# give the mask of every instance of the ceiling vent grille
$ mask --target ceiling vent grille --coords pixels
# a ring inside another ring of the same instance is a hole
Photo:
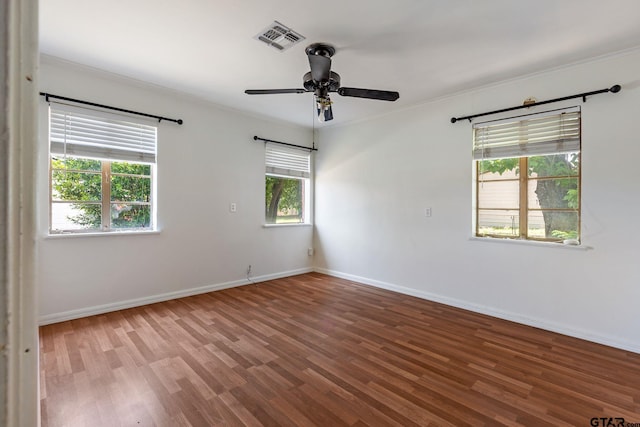
[[[254,37],[255,39],[275,48],[281,52],[290,48],[294,45],[305,39],[301,34],[297,33],[290,28],[276,21],[274,21],[271,25],[267,27],[255,36]]]

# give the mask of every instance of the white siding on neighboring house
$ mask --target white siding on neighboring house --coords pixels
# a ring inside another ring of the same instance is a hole
[[[501,206],[517,208],[519,199],[519,187],[518,176],[514,170],[508,170],[501,174],[492,172],[484,172],[479,175],[479,186],[483,186],[483,190],[478,197],[479,206]],[[513,226],[512,220],[499,213],[494,214],[486,213],[483,217],[484,219],[483,224],[494,227],[505,228]],[[544,229],[544,219],[541,211],[534,211],[529,214],[529,228]],[[530,181],[528,184],[529,204],[528,209],[540,209],[540,205],[535,192],[536,186],[536,181]],[[485,181],[493,181],[499,179],[513,179],[513,181],[502,182],[499,188],[491,185],[484,185]],[[532,172],[531,177],[535,178],[537,174]],[[518,221],[516,216],[513,221]],[[519,233],[516,229],[515,234]]]

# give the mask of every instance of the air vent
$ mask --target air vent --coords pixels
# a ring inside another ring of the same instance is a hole
[[[281,52],[290,48],[294,45],[305,39],[305,37],[299,34],[282,24],[276,21],[274,21],[271,25],[267,27],[255,36],[255,39],[275,48]]]

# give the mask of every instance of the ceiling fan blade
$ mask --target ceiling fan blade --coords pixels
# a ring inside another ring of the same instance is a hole
[[[325,81],[329,81],[330,77],[331,62],[331,58],[327,56],[311,54],[307,54],[308,57],[311,71],[311,75],[313,80],[318,82]]]
[[[263,89],[245,90],[245,93],[251,95],[279,94],[300,93],[308,92],[304,89],[300,88],[294,89]]]
[[[367,89],[355,88],[344,87],[340,87],[337,91],[339,95],[344,96],[351,97],[355,97],[379,100],[392,101],[396,101],[399,97],[399,93],[394,91],[388,91]]]

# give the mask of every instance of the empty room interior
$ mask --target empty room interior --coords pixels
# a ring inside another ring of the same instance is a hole
[[[33,294],[21,306],[35,318],[38,350],[28,353],[33,369],[20,390],[21,426],[35,420],[43,426],[212,426],[216,425],[393,426],[460,425],[573,426],[640,425],[640,234],[634,225],[639,209],[640,3],[634,0],[592,1],[429,0],[369,1],[116,1],[46,0],[31,12],[36,60],[31,84],[34,144],[25,156],[32,165]]]

